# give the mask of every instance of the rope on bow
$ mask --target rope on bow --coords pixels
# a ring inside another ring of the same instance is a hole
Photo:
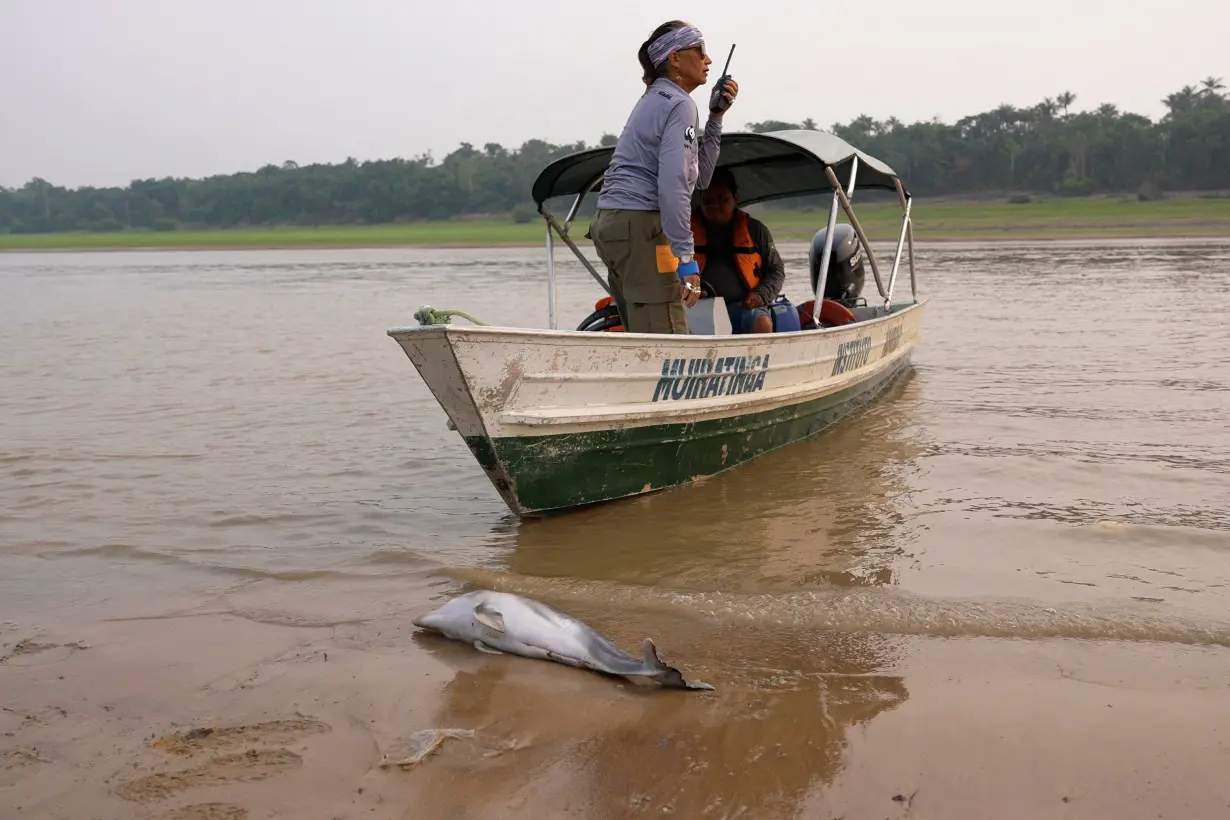
[[[475,325],[487,325],[488,323],[482,321],[464,311],[457,309],[438,309],[425,305],[415,312],[414,317],[421,326],[434,325],[445,325],[450,324],[450,319],[454,316],[459,316],[468,320]]]

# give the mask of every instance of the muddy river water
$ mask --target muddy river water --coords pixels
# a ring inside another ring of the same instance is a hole
[[[0,254],[0,818],[338,818],[680,817],[695,818],[1189,818],[1230,816],[1230,320],[1230,243],[1213,241],[921,244],[920,288],[931,300],[912,369],[878,402],[827,433],[696,485],[535,522],[512,518],[386,328],[411,323],[419,305],[462,308],[489,322],[547,325],[541,249]],[[716,685],[715,693],[672,693],[546,663],[490,654],[418,634],[409,619],[474,584],[528,594],[570,611],[633,652],[647,635],[684,674]],[[559,252],[560,315],[577,324],[601,293]],[[413,767],[389,765],[419,730],[471,729]],[[804,299],[806,246],[785,244],[789,296]]]

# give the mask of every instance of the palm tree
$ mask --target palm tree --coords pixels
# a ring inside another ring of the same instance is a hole
[[[1166,97],[1164,101],[1170,111],[1171,115],[1189,111],[1193,108],[1197,97],[1197,92],[1195,87],[1191,85],[1186,85],[1179,91],[1171,94]]]
[[[993,117],[998,121],[998,127],[1003,130],[1011,130],[1018,122],[1018,113],[1015,107],[1008,104],[1001,104],[991,112]]]
[[[1066,91],[1058,96],[1057,101],[1058,106],[1064,110],[1064,116],[1066,119],[1069,115],[1069,108],[1076,99],[1076,95],[1069,91]]]

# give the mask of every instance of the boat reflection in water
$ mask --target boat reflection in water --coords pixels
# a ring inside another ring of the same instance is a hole
[[[863,586],[893,584],[895,564],[907,551],[915,533],[908,525],[910,477],[920,469],[917,458],[927,450],[917,416],[919,376],[907,370],[890,389],[884,400],[811,440],[769,454],[738,469],[683,488],[575,511],[562,516],[513,523],[492,540],[510,551],[499,561],[511,575],[588,582],[609,582],[681,592],[786,592],[814,586]]]

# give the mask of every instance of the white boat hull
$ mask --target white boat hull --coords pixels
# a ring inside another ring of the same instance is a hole
[[[837,328],[787,333],[718,336],[603,333],[442,325],[396,328],[387,332],[400,344],[511,510],[524,517],[676,486],[725,470],[776,448],[814,435],[873,398],[907,367],[919,336],[925,302],[895,305],[891,313]]]

